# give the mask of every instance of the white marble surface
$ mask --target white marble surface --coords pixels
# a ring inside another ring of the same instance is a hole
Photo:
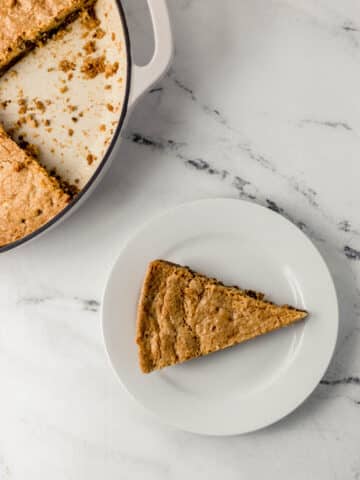
[[[153,92],[147,95],[134,111],[117,158],[106,177],[89,201],[61,226],[36,241],[16,251],[0,256],[0,480],[182,479],[257,478],[339,480],[360,479],[360,222],[359,215],[360,137],[360,10],[358,0],[169,0],[177,48],[172,70]],[[101,337],[99,303],[108,272],[125,240],[144,220],[182,201],[215,196],[240,197],[273,207],[302,227],[323,253],[334,276],[340,299],[340,334],[336,354],[323,382],[297,411],[271,428],[242,437],[210,438],[187,434],[162,426],[140,409],[122,390],[108,364]],[[148,31],[143,1],[126,1],[138,52],[149,48]]]

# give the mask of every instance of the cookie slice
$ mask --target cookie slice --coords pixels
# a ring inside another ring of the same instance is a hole
[[[4,246],[29,234],[48,222],[68,204],[71,198],[64,190],[57,179],[52,176],[31,156],[17,145],[5,132],[0,125],[0,246]]]
[[[221,350],[289,325],[306,318],[307,312],[286,305],[279,306],[265,300],[262,293],[243,290],[237,287],[228,287],[216,280],[197,273],[187,268],[161,260],[156,260],[150,263],[145,278],[138,307],[136,342],[138,346],[139,362],[141,370],[146,373]]]
[[[63,24],[69,22],[75,18],[76,13],[85,8],[94,4],[95,0],[0,0],[0,74],[10,66],[20,57],[38,43],[44,41],[52,32],[57,30]]]

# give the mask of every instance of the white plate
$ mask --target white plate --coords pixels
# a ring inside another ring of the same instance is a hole
[[[134,398],[163,421],[184,430],[205,434],[224,435],[244,433],[264,427],[282,418],[301,404],[317,385],[327,368],[335,347],[338,327],[338,308],[334,284],[325,263],[316,248],[298,228],[278,214],[252,203],[229,199],[210,199],[183,205],[153,220],[134,236],[121,253],[111,273],[103,299],[103,329],[106,348],[112,364],[123,385]],[[147,375],[140,373],[135,342],[136,308],[142,281],[148,262],[160,258],[187,265],[200,272],[216,277],[225,283],[265,292],[270,299],[280,303],[288,303],[310,311],[310,317],[304,322],[209,356]]]

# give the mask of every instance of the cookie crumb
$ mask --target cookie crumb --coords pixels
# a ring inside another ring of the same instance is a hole
[[[38,125],[38,121],[35,118],[33,114],[31,114],[26,117],[26,122],[29,126],[33,128],[37,128],[39,124]]]
[[[35,103],[35,107],[40,111],[43,113],[45,112],[46,108],[44,103],[40,100],[36,100]]]
[[[24,124],[26,123],[26,118],[24,116],[20,116],[17,120],[13,128],[15,129],[19,128]]]
[[[19,106],[18,113],[18,114],[22,115],[26,113],[28,109],[27,104],[27,100],[24,98],[19,98],[18,102],[17,102]]]
[[[67,73],[70,71],[74,71],[76,67],[76,64],[66,59],[64,59],[59,62],[59,69],[65,73]]]
[[[93,33],[93,38],[98,39],[102,39],[105,35],[106,34],[104,30],[100,28],[97,28],[94,34]]]
[[[108,63],[105,67],[105,77],[108,78],[116,74],[119,68],[119,61],[118,63],[117,61],[112,64]]]
[[[83,46],[83,50],[88,54],[94,53],[96,50],[96,44],[94,40],[90,40]]]
[[[93,57],[89,56],[85,58],[81,68],[81,72],[83,73],[85,78],[90,79],[91,79],[95,78],[98,74],[106,72],[105,71],[105,57],[106,56],[102,55],[97,57]]]
[[[68,134],[69,136],[73,136],[74,132],[74,130],[70,128],[68,130]]]
[[[111,104],[109,102],[106,106],[109,111],[112,112],[114,111],[114,106]]]
[[[6,101],[2,101],[0,104],[3,109],[6,109],[7,107],[11,102],[11,100],[4,100]]]
[[[93,154],[89,153],[87,156],[86,160],[87,160],[88,165],[91,165],[96,159],[96,158]]]

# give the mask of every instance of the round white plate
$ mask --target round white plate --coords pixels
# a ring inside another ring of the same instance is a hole
[[[163,421],[184,430],[205,434],[228,435],[249,432],[266,426],[282,418],[301,404],[317,385],[325,372],[333,353],[336,342],[338,326],[338,307],[334,284],[324,261],[310,240],[294,225],[278,214],[252,203],[229,199],[208,199],[180,206],[153,220],[134,236],[121,253],[110,275],[103,299],[103,329],[106,348],[112,364],[123,385],[134,398]],[[146,375],[141,373],[138,366],[135,333],[137,303],[147,264],[157,257],[192,267],[195,270],[217,278],[227,284],[265,292],[270,300],[280,303],[287,303],[309,311],[310,317],[303,322],[214,354]]]

